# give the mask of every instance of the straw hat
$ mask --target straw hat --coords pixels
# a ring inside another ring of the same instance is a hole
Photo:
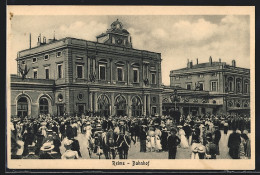
[[[47,142],[45,143],[44,143],[40,150],[43,151],[51,151],[54,147],[55,146],[50,143],[52,142]]]

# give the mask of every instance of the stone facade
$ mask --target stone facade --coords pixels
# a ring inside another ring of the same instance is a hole
[[[197,64],[193,65],[193,63],[188,61],[186,68],[175,70],[170,71],[170,86],[184,89],[191,92],[184,95],[190,101],[194,101],[194,92],[207,92],[208,94],[205,100],[202,104],[203,97],[198,100],[197,104],[193,104],[192,106],[196,107],[197,113],[201,114],[201,111],[205,111],[211,113],[225,113],[250,114],[250,70],[245,68],[236,67],[236,63],[234,59],[231,65],[226,64],[225,62],[221,62],[220,58],[218,62],[213,62],[211,56],[208,63],[203,63],[199,64],[197,58]],[[181,108],[182,107],[186,106],[187,102],[186,103],[180,104]]]
[[[53,39],[46,42],[45,38],[41,42],[41,37],[38,38],[38,47],[25,50],[19,52],[16,60],[18,69],[17,76],[11,76],[11,89],[12,115],[16,115],[21,114],[27,103],[27,112],[22,115],[37,115],[40,113],[50,113],[54,115],[58,115],[80,113],[84,113],[90,115],[96,114],[105,115],[123,115],[132,116],[162,114],[161,98],[160,97],[163,90],[161,86],[161,54],[143,50],[132,49],[131,36],[123,27],[121,23],[117,19],[111,26],[106,35],[111,39],[111,42],[105,39],[100,39],[101,35],[97,37],[97,42],[90,41],[73,38],[64,38],[59,40]],[[23,81],[21,77],[21,70],[30,70]],[[39,102],[42,98],[47,99]],[[26,98],[20,100],[21,96]]]

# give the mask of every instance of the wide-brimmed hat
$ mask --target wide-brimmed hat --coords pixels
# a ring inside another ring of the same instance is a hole
[[[50,143],[52,142],[46,142],[48,143],[44,143],[40,150],[43,151],[51,151],[54,147],[55,146]]]

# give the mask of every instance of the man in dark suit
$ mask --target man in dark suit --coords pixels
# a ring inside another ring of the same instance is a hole
[[[218,126],[215,126],[214,137],[214,141],[212,141],[216,144],[217,148],[217,153],[215,154],[220,155],[219,148],[219,142],[221,138],[221,133]]]
[[[239,149],[241,141],[240,134],[236,133],[236,128],[233,128],[233,133],[231,133],[228,140],[229,154],[233,159],[238,159],[240,158],[239,153]]]
[[[177,132],[176,129],[171,129],[171,134],[168,138],[168,159],[174,159],[176,158],[177,148],[177,147],[180,143],[180,138],[177,136],[176,135]]]

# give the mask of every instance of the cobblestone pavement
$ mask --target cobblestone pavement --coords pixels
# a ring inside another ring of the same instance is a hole
[[[132,141],[129,151],[128,158],[131,159],[168,159],[168,152],[151,152],[141,153],[140,150],[140,143],[138,142],[134,145]],[[230,157],[228,154],[228,150],[227,143],[229,135],[232,131],[230,130],[226,136],[221,130],[221,139],[219,144],[220,146],[220,155],[216,157],[218,158],[216,159],[230,159]],[[77,138],[80,144],[80,148],[83,160],[84,159],[90,159],[86,145],[86,141],[85,136],[84,134],[78,134]],[[191,151],[190,148],[185,148],[187,149],[182,148],[178,148],[177,152],[176,159],[190,159],[191,155]],[[17,154],[21,156],[23,148],[23,142],[22,141],[18,141],[19,144],[22,145],[21,149],[19,149]],[[62,144],[60,148],[62,154],[65,150],[64,147],[62,142]],[[98,159],[97,155],[93,153],[91,159]],[[101,159],[105,159],[104,154],[103,156],[102,154]],[[118,159],[119,158],[117,154],[116,159]]]

